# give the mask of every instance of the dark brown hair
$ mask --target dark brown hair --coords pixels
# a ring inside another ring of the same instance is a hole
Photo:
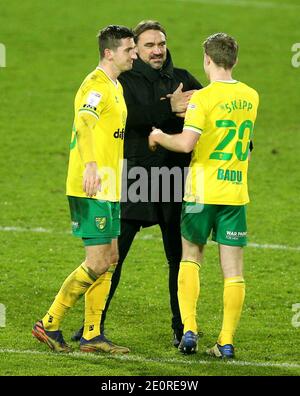
[[[158,21],[150,20],[143,20],[133,29],[135,40],[136,44],[137,43],[139,36],[144,32],[148,30],[157,30],[161,32],[167,37],[166,32],[164,28]]]
[[[225,69],[231,69],[235,64],[237,60],[238,50],[238,45],[235,39],[225,33],[215,33],[207,38],[204,42],[203,45],[205,53],[209,56],[216,65]]]
[[[99,31],[98,36],[97,34],[100,56],[101,60],[104,56],[104,50],[106,49],[110,49],[114,50],[120,46],[120,40],[124,38],[134,38],[134,34],[132,30],[124,26],[116,25],[110,25],[105,28]]]

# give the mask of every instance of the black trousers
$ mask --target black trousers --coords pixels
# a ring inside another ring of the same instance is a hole
[[[182,331],[183,327],[181,319],[178,301],[177,292],[178,287],[177,284],[178,275],[182,252],[181,236],[180,231],[180,223],[178,215],[167,221],[163,220],[159,223],[161,231],[165,253],[169,267],[169,285],[170,303],[172,314],[172,327],[174,331]],[[109,306],[119,283],[123,264],[134,239],[137,233],[143,225],[140,221],[121,219],[121,234],[118,239],[119,255],[119,259],[118,264],[112,278],[111,288],[101,320],[101,332],[103,334],[106,315]]]

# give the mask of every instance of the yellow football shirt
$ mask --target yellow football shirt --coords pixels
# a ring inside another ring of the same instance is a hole
[[[124,134],[127,115],[127,110],[123,95],[123,90],[119,80],[115,83],[102,69],[97,68],[85,78],[76,95],[75,100],[75,115],[71,141],[66,194],[70,196],[87,197],[82,187],[83,174],[85,167],[80,155],[77,142],[76,127],[78,117],[81,112],[87,112],[93,115],[97,120],[96,124],[92,132],[93,144],[93,150],[95,154],[101,180],[101,189],[94,198],[104,200],[115,202],[119,201],[121,196],[121,182],[123,151]]]
[[[247,182],[248,158],[250,140],[253,136],[254,123],[256,118],[259,99],[257,92],[245,84],[237,81],[214,81],[204,88],[194,93],[189,103],[184,124],[184,129],[191,130],[201,135],[193,151],[186,183],[184,200],[188,202],[195,202],[207,204],[242,205],[249,202]]]

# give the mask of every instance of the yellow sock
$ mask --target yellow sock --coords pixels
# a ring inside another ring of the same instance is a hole
[[[87,340],[89,340],[99,335],[100,335],[100,324],[102,313],[105,307],[106,302],[108,297],[111,285],[111,279],[114,271],[116,267],[116,264],[112,264],[107,271],[100,276],[87,291],[85,295],[85,315],[84,330],[83,337]]]
[[[242,276],[235,276],[237,277],[225,278],[224,283],[224,287],[223,304],[224,302],[223,321],[222,328],[217,342],[221,345],[229,344],[233,344],[233,337],[239,322],[242,310],[245,294],[245,285],[244,280]]]
[[[85,266],[85,263],[83,263],[68,276],[62,285],[61,288],[55,298],[55,299],[47,313],[42,320],[44,326],[46,330],[50,331],[54,331],[59,329],[60,323],[68,309],[74,305],[80,296],[84,294],[88,289],[95,281],[98,276]]]
[[[180,266],[178,277],[178,297],[181,316],[182,321],[184,325],[184,333],[189,330],[194,331],[192,332],[197,333],[196,313],[197,303],[200,291],[200,283],[199,274],[200,264],[196,262],[185,260],[187,261],[181,261]]]

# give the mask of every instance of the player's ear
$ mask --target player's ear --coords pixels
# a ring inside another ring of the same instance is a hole
[[[235,63],[233,67],[235,67],[238,63],[239,59],[237,58]]]
[[[112,58],[112,56],[113,54],[111,49],[106,48],[105,50],[104,48],[104,58],[108,60],[111,60]]]
[[[204,54],[204,64],[208,66],[211,62],[211,58],[205,53]]]

